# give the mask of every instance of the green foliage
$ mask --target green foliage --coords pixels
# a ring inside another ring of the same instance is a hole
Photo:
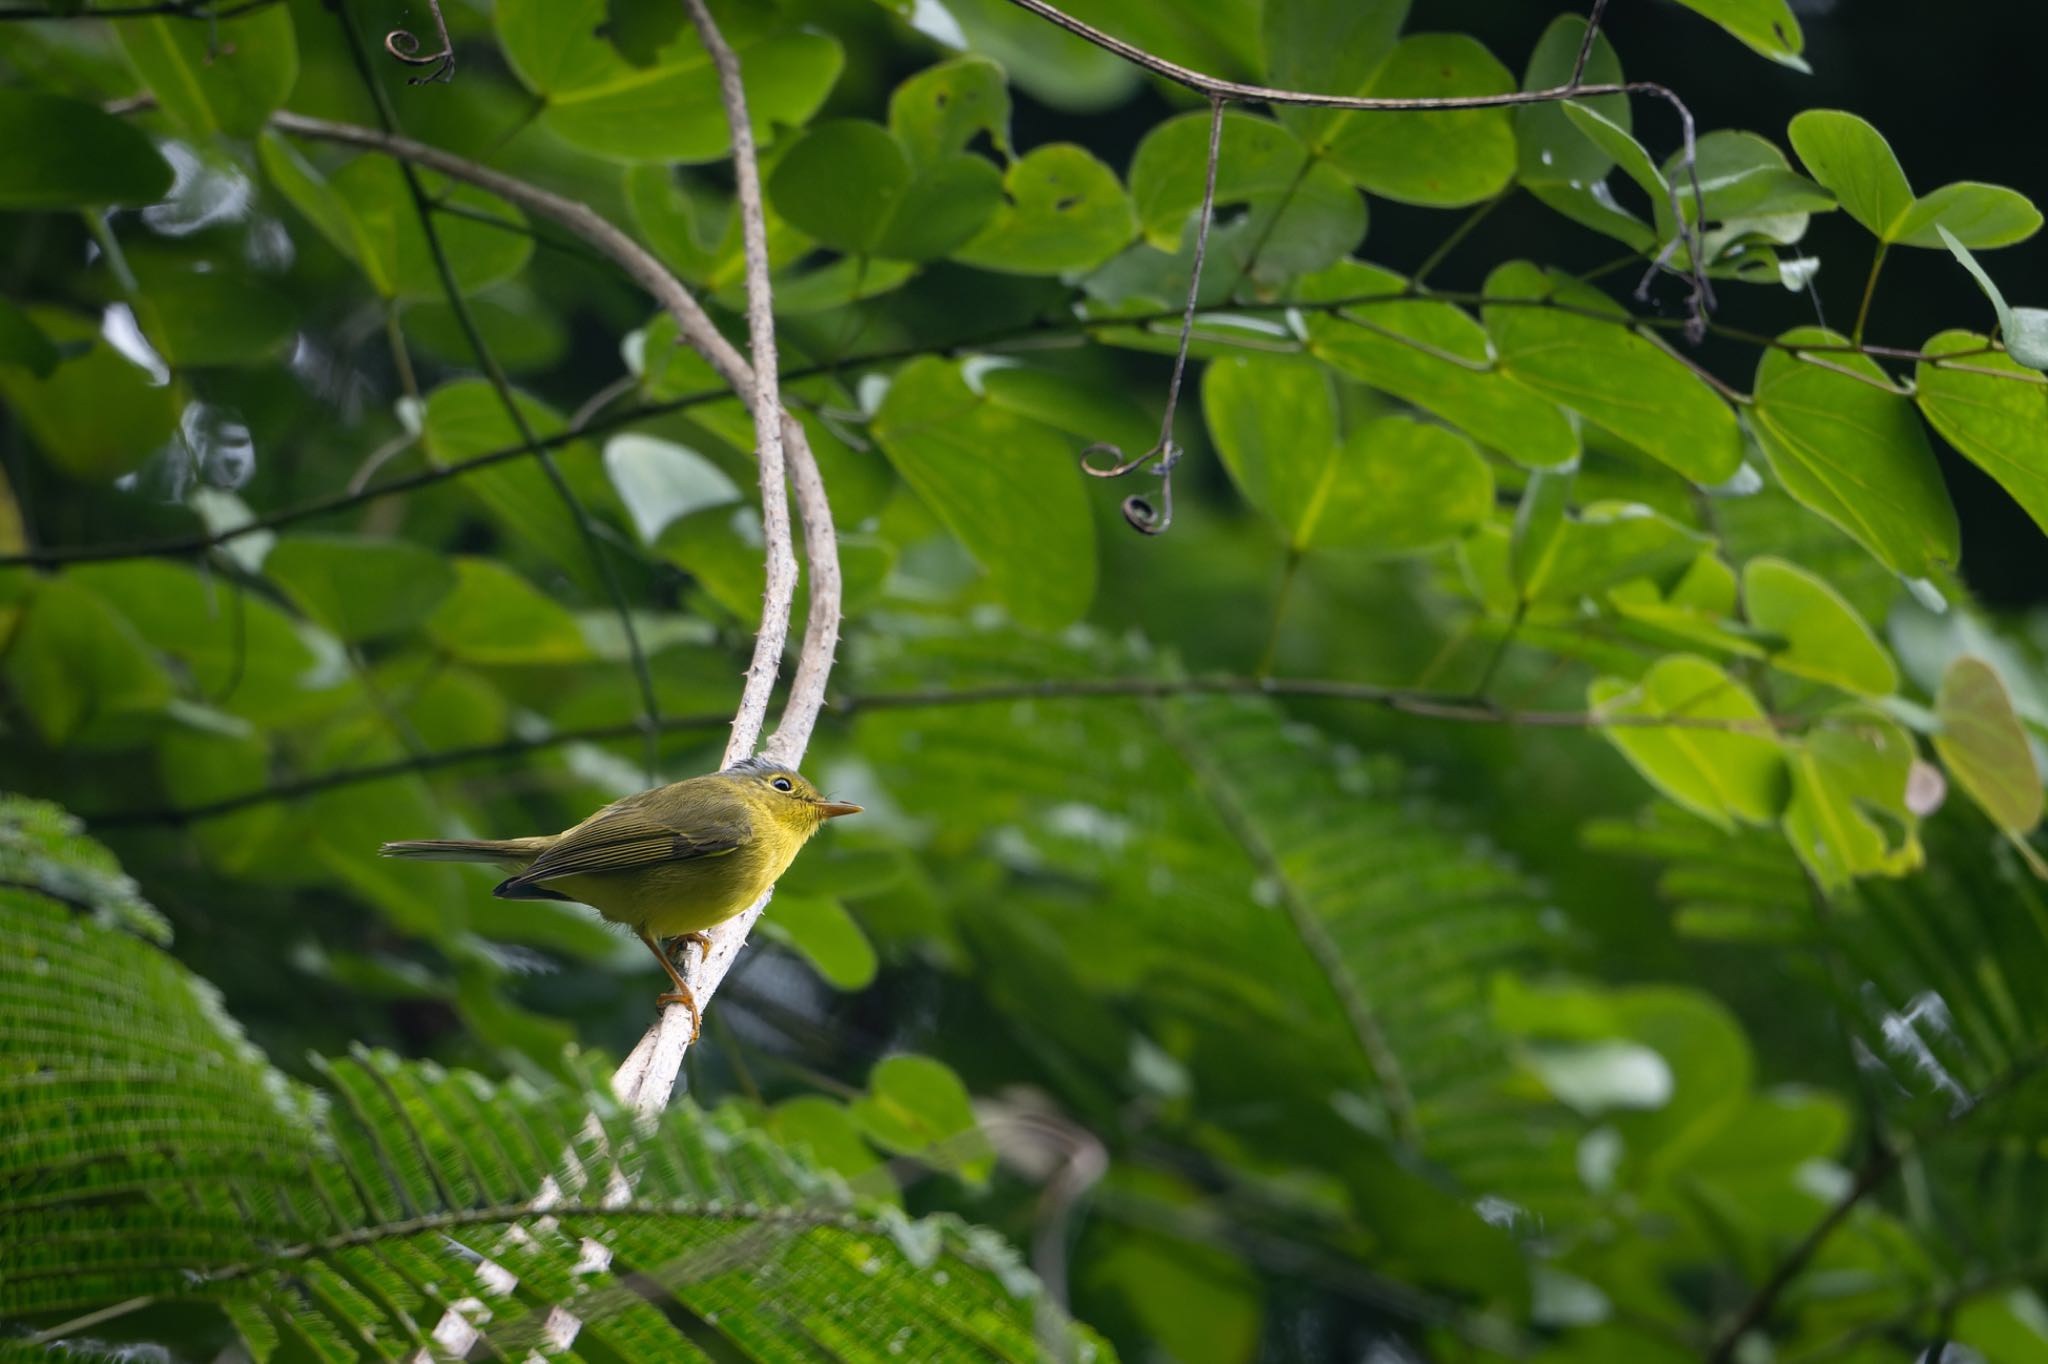
[[[539,184],[643,243],[741,344],[747,264],[717,73],[683,7],[646,0],[448,4],[453,79],[412,85],[360,7],[290,2],[0,24],[0,783],[75,810],[10,799],[0,821],[0,1352],[39,1358],[159,1345],[181,1358],[1108,1358],[1234,1363],[1312,1353],[1479,1360],[1889,1360],[1947,1341],[2004,1364],[2048,1350],[2039,1066],[2048,1049],[2040,841],[2048,636],[2027,573],[2048,522],[2048,311],[2014,304],[2041,216],[2016,190],[1959,180],[1848,111],[1805,110],[1784,130],[1691,126],[1626,94],[1478,109],[1356,111],[1232,101],[1210,165],[1211,108],[1004,0],[711,3],[741,63],[760,165],[784,398],[815,450],[838,532],[844,634],[807,772],[867,812],[831,825],[787,875],[690,1054],[691,1103],[636,1127],[601,1078],[645,1027],[658,977],[644,951],[571,903],[496,900],[493,869],[380,861],[386,838],[534,834],[715,762],[763,606],[763,526],[748,407],[591,235],[517,201]],[[1383,98],[1492,95],[1654,75],[1698,110],[1734,108],[1755,57],[1803,71],[1809,47],[1788,0],[1695,0],[1588,37],[1585,15],[1466,6],[1467,33],[1403,0],[1065,0],[1076,19],[1229,80]],[[377,149],[390,129],[501,176],[490,191]],[[1172,470],[1174,525],[1141,541],[1117,514]],[[1651,73],[1626,35],[1662,23],[1698,58]]]
[[[44,894],[0,888],[0,987],[10,1020],[0,1092],[12,1133],[0,1176],[11,1190],[0,1314],[56,1322],[105,1307],[120,1315],[156,1301],[204,1303],[220,1310],[255,1359],[309,1350],[399,1360],[424,1350],[537,1349],[580,1357],[674,1357],[693,1348],[663,1307],[690,1318],[702,1341],[768,1358],[802,1358],[818,1340],[894,1338],[919,1355],[1038,1359],[1041,1346],[1106,1358],[1099,1346],[1033,1317],[1031,1277],[962,1224],[889,1215],[733,1119],[681,1104],[645,1131],[593,1084],[507,1085],[366,1050],[316,1064],[317,1090],[276,1072],[221,1011],[217,994],[159,950]],[[926,1059],[890,1061],[888,1146],[905,1150],[897,1129],[949,1133],[973,1122],[950,1072]],[[31,853],[46,889],[58,880],[86,892],[105,853],[44,842]],[[17,837],[48,836],[55,812],[15,800],[0,815]]]

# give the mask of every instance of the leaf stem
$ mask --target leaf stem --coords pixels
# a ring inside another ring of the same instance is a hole
[[[1290,544],[1285,553],[1279,585],[1274,600],[1268,632],[1254,676],[1262,680],[1270,676],[1275,661],[1284,619],[1303,555],[1301,547]]]
[[[1875,291],[1889,248],[1889,243],[1880,241],[1875,251],[1864,289],[1851,337],[1852,343],[1861,346],[1867,319],[1872,306]]]

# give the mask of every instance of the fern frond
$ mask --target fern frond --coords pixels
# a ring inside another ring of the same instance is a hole
[[[0,1314],[54,1347],[108,1318],[164,1301],[218,1303],[253,1358],[392,1359],[538,1356],[609,1361],[717,1358],[738,1349],[762,1361],[871,1356],[1036,1360],[1049,1350],[1105,1358],[1092,1337],[1045,1310],[1030,1276],[985,1237],[946,1218],[913,1222],[801,1163],[757,1130],[679,1104],[650,1132],[614,1101],[594,1063],[571,1085],[501,1084],[368,1050],[319,1063],[319,1090],[284,1078],[241,1036],[209,988],[154,945],[113,925],[138,919],[29,889],[0,886],[0,1253]],[[70,881],[86,895],[132,893],[89,853],[82,864],[101,878]]]

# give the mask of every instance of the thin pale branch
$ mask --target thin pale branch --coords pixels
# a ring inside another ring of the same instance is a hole
[[[837,643],[841,599],[836,540],[823,483],[801,426],[781,409],[772,291],[761,180],[739,61],[702,0],[684,0],[685,8],[718,73],[721,100],[732,139],[737,199],[741,215],[752,370],[742,391],[750,393],[759,450],[766,571],[763,619],[741,706],[726,750],[727,763],[753,751],[776,679],[794,595],[796,568],[791,542],[784,469],[784,445],[804,519],[811,590],[805,642],[782,725],[770,747],[773,757],[792,766],[800,762],[824,695]],[[695,1030],[690,1010],[671,1005],[614,1074],[613,1091],[648,1117],[667,1105]],[[772,887],[752,907],[712,929],[707,947],[684,964],[685,978],[700,1011],[726,976],[773,891]]]

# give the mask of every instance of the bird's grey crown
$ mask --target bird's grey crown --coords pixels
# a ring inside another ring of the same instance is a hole
[[[795,774],[794,770],[781,763],[759,755],[755,755],[737,760],[723,770],[729,773],[752,773],[756,774],[783,773]]]

